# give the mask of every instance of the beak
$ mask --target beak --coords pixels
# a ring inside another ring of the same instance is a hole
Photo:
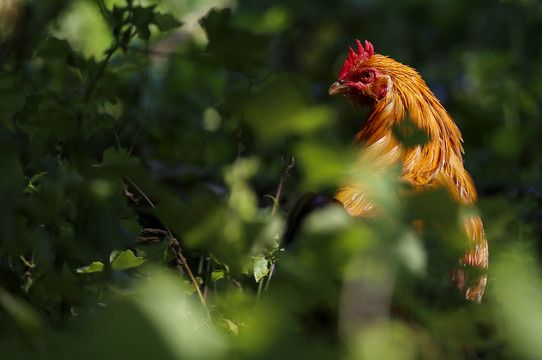
[[[347,85],[342,84],[339,82],[334,82],[330,87],[328,91],[329,95],[333,96],[347,93],[349,92],[351,87]]]

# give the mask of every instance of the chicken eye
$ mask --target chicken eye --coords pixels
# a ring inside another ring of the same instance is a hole
[[[373,79],[374,75],[375,74],[371,71],[365,71],[361,73],[361,79],[364,81],[369,81]]]

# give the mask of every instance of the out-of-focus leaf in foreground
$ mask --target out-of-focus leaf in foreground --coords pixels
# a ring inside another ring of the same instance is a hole
[[[127,296],[115,296],[109,299],[106,308],[98,309],[82,331],[82,336],[75,340],[67,349],[73,351],[72,356],[84,358],[107,359],[119,358],[128,359],[156,357],[162,359],[220,359],[225,357],[227,346],[222,335],[210,327],[204,312],[194,298],[187,297],[181,280],[174,276],[157,273],[152,275],[152,281],[148,281],[136,289],[134,293]]]
[[[503,323],[501,330],[508,343],[515,353],[520,354],[528,359],[540,359],[542,355],[542,347],[539,336],[542,332],[542,310],[540,306],[542,302],[542,273],[533,256],[531,251],[519,246],[509,246],[508,250],[495,260],[493,267],[493,278],[495,282],[491,294],[495,302],[495,314]]]
[[[311,105],[302,90],[301,82],[295,81],[295,77],[287,74],[281,74],[268,80],[260,87],[254,90],[254,94],[247,105],[246,112],[247,122],[256,133],[261,140],[267,143],[279,139],[283,140],[290,136],[300,135],[309,136],[311,132],[331,126],[334,121],[334,114],[329,107],[322,105]]]

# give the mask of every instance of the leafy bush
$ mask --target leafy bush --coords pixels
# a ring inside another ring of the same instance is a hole
[[[526,1],[499,3],[411,2],[240,2],[233,8],[169,1],[82,1],[8,1],[0,6],[0,266],[0,349],[6,358],[155,358],[166,359],[273,358],[433,359],[448,358],[540,358],[542,351],[537,338],[542,317],[539,307],[540,174],[542,155],[537,146],[542,76],[538,36],[541,26],[540,5]],[[311,190],[331,197],[349,163],[349,145],[363,118],[342,99],[328,100],[326,88],[335,78],[348,47],[356,37],[369,38],[380,52],[417,67],[463,130],[467,152],[465,160],[480,190],[480,210],[487,229],[491,252],[488,292],[482,304],[467,303],[449,284],[447,271],[455,266],[462,248],[457,224],[463,213],[443,191],[403,198],[396,172],[376,174],[367,168],[359,174],[376,186],[378,202],[388,216],[368,221],[355,220],[334,204],[314,211],[304,221],[292,245],[280,243],[287,210],[301,194]],[[423,235],[413,230],[412,220],[418,218],[430,224]]]

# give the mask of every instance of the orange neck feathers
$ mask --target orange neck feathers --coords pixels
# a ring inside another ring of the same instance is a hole
[[[401,180],[407,182],[417,191],[439,187],[445,187],[459,204],[470,205],[476,201],[477,195],[471,178],[464,168],[462,157],[463,150],[461,133],[449,115],[415,70],[385,56],[375,54],[372,45],[366,41],[364,48],[358,40],[358,54],[352,50],[339,74],[339,80],[331,86],[329,91],[330,95],[346,94],[352,102],[371,106],[371,110],[361,130],[355,139],[360,148],[356,164],[358,173],[367,164],[374,173],[401,166]],[[469,241],[468,249],[459,261],[459,268],[452,272],[451,278],[456,287],[461,290],[466,298],[480,302],[486,286],[487,275],[473,276],[463,270],[468,266],[485,269],[488,267],[488,245],[481,219],[476,214],[464,218],[463,231]],[[365,178],[359,177],[353,172],[351,178],[340,188],[335,197],[352,216],[372,216],[378,213],[373,197],[374,190]],[[404,122],[407,118],[416,126],[427,133],[429,140],[424,144],[406,147],[395,137],[394,128]]]
[[[371,109],[361,130],[355,137],[356,142],[361,145],[360,160],[375,159],[379,167],[387,167],[402,163],[401,178],[418,190],[443,186],[448,189],[454,198],[462,204],[472,204],[476,199],[477,195],[470,176],[464,168],[462,157],[463,150],[461,133],[449,115],[415,70],[385,56],[375,54],[364,62],[364,66],[369,67],[389,76],[388,92],[385,96],[371,105]],[[356,216],[369,215],[374,210],[367,200],[367,189],[362,184],[345,184],[335,196],[345,207],[349,213]],[[427,133],[429,142],[405,149],[393,134],[393,128],[408,118],[419,128]]]

